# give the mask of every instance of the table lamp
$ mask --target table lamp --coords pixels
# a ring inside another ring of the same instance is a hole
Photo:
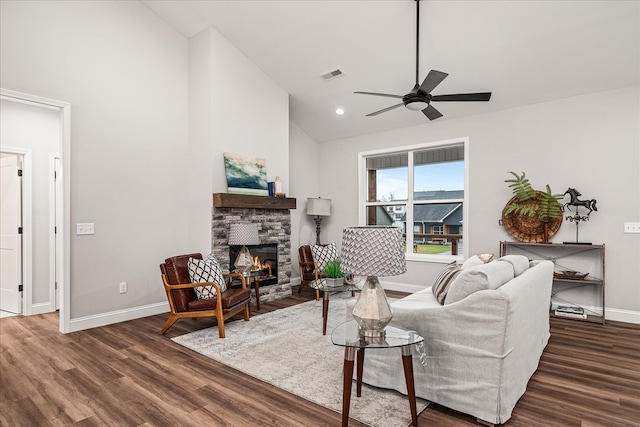
[[[319,198],[308,198],[307,203],[307,215],[315,217],[316,229],[316,245],[320,245],[320,235],[322,216],[330,216],[331,204],[331,199],[324,199],[317,197]]]
[[[260,243],[257,224],[249,223],[239,223],[230,225],[228,245],[243,245],[236,259],[234,264],[237,270],[242,273],[247,273],[253,268],[253,259],[246,245],[259,245]]]
[[[366,337],[381,338],[385,336],[384,328],[392,320],[392,313],[384,291],[379,282],[378,276],[394,276],[406,272],[406,263],[403,248],[403,234],[399,227],[363,226],[361,227],[347,227],[343,229],[343,234],[341,254],[341,266],[343,273],[367,277],[353,310],[352,315],[360,327],[360,334]]]

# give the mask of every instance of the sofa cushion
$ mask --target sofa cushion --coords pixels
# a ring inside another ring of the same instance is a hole
[[[216,282],[220,287],[223,293],[226,289],[226,283],[217,259],[213,255],[209,255],[206,259],[201,260],[193,258],[189,258],[188,265],[188,269],[191,282],[192,283]],[[198,299],[208,299],[216,297],[216,289],[212,286],[202,286],[194,288],[196,295]]]
[[[450,286],[445,299],[445,305],[459,301],[478,291],[491,289],[494,290],[498,288],[514,278],[514,270],[510,262],[492,262],[489,263],[464,269],[461,272]]]
[[[529,268],[530,263],[527,257],[523,255],[506,255],[499,258],[497,261],[509,262],[512,266],[514,270],[514,275],[517,277]]]
[[[432,286],[432,290],[433,294],[436,298],[440,305],[443,305],[449,288],[461,271],[461,269],[457,262],[454,261],[446,266],[440,273]]]
[[[323,271],[328,263],[337,259],[338,257],[338,253],[337,248],[335,242],[331,242],[330,244],[326,245],[311,245],[311,250],[314,262],[317,264],[319,270]]]
[[[483,254],[477,254],[472,256],[465,261],[464,262],[461,267],[463,269],[479,265],[482,265],[493,261],[494,257],[494,253],[487,253]]]

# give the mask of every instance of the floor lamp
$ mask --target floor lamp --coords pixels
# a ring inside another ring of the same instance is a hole
[[[320,245],[320,238],[321,224],[323,217],[327,217],[330,216],[331,204],[331,199],[324,199],[317,197],[319,198],[308,198],[307,203],[307,215],[316,217],[314,218],[316,225],[316,245]]]

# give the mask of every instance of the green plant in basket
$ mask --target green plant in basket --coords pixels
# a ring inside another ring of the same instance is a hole
[[[341,270],[341,264],[339,259],[334,260],[326,264],[324,271],[325,275],[329,278],[341,278],[345,277]]]

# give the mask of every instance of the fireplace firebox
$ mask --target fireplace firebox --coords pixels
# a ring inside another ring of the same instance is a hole
[[[277,251],[278,245],[274,243],[270,244],[250,245],[247,246],[254,260],[254,269],[263,271],[261,278],[261,287],[278,283],[278,266]],[[229,245],[229,260],[230,271],[235,271],[236,269],[234,263],[242,247],[239,245]]]

